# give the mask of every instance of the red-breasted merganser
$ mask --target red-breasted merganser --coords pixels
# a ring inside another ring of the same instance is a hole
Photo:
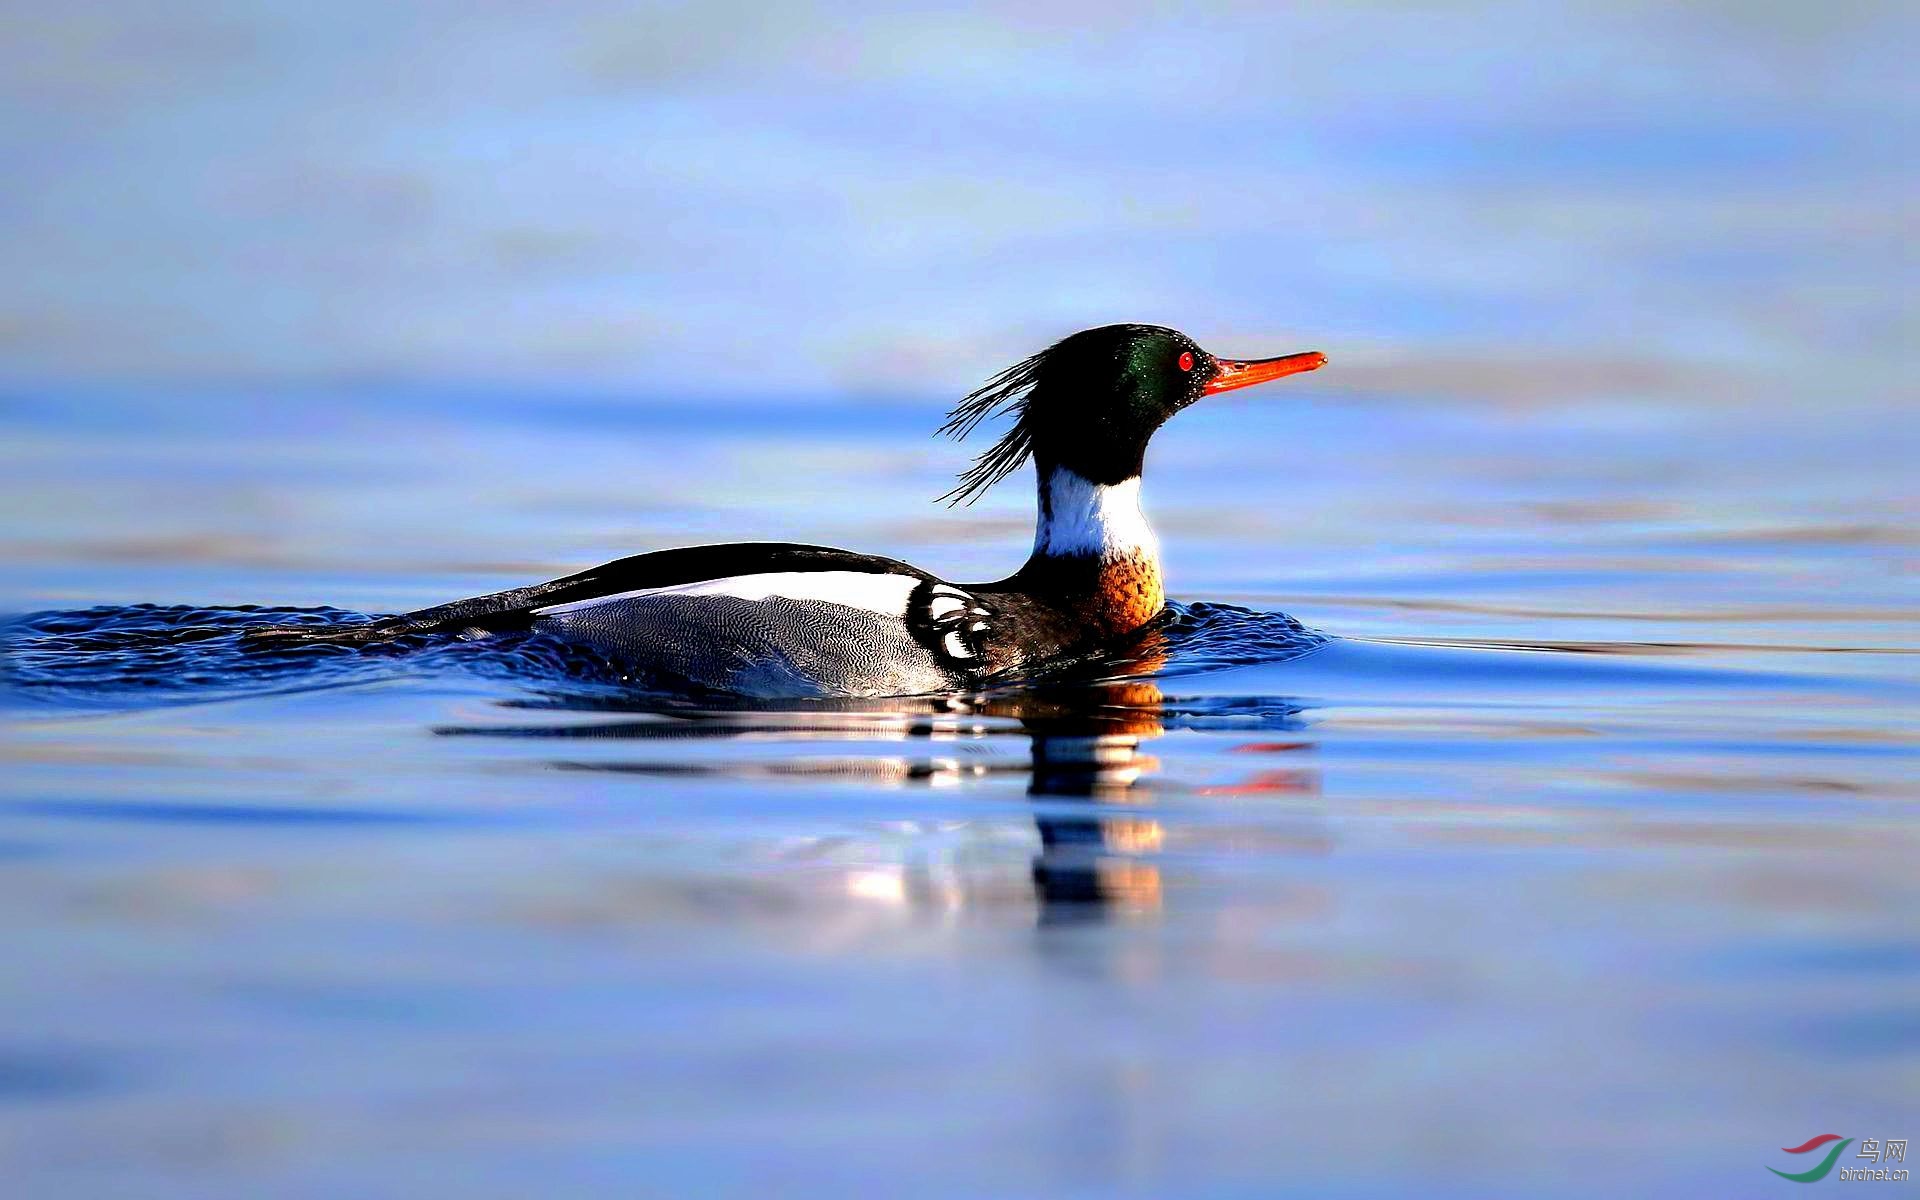
[[[963,439],[988,417],[1011,414],[1014,423],[942,499],[969,502],[1032,458],[1038,475],[1038,519],[1032,555],[1016,573],[998,582],[956,585],[901,561],[843,550],[787,543],[742,543],[671,549],[625,558],[573,576],[350,626],[265,628],[253,637],[363,643],[433,632],[468,634],[533,629],[600,648],[650,674],[747,695],[890,696],[969,689],[996,675],[1121,640],[1156,619],[1165,604],[1158,543],[1139,506],[1143,459],[1150,437],[1170,416],[1209,395],[1316,369],[1326,360],[1316,351],[1255,360],[1218,359],[1178,330],[1125,323],[1078,332],[993,377],[954,408],[940,431]]]

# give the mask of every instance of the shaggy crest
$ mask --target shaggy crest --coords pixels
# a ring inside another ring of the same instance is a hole
[[[947,501],[950,508],[963,502],[970,505],[989,488],[1019,468],[1032,453],[1032,428],[1028,418],[1032,391],[1051,346],[996,374],[957,405],[937,432],[962,441],[988,417],[1015,413],[1015,423],[1001,439],[979,456],[970,468],[960,475],[960,485],[937,499]]]

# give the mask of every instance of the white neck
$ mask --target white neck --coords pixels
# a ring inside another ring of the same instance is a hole
[[[1098,485],[1067,469],[1055,467],[1040,478],[1040,511],[1033,556],[1090,556],[1108,560],[1137,556],[1158,560],[1158,541],[1140,509],[1140,480],[1137,476],[1113,485]]]

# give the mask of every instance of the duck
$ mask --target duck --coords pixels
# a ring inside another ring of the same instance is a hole
[[[957,583],[892,557],[782,541],[676,547],[632,556],[554,580],[357,623],[258,627],[247,635],[254,642],[325,642],[360,646],[440,633],[476,640],[519,631],[546,634],[609,656],[642,677],[749,697],[889,697],[975,691],[999,679],[1122,644],[1156,622],[1167,605],[1159,542],[1142,509],[1142,477],[1149,440],[1170,418],[1207,397],[1318,369],[1327,359],[1317,351],[1246,360],[1215,356],[1179,330],[1151,324],[1115,324],[1076,332],[994,375],[952,409],[938,432],[963,440],[990,419],[1009,419],[1006,430],[939,500],[967,505],[1031,461],[1038,489],[1033,551],[1014,573],[991,583]]]

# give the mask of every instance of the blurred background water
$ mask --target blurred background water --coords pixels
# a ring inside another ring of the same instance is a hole
[[[187,669],[142,693],[83,655],[9,654],[0,737],[0,1169],[12,1195],[716,1194],[905,1187],[920,1194],[1749,1194],[1813,1134],[1907,1138],[1920,1084],[1915,635],[1913,13],[1903,5],[1344,5],[1301,8],[111,5],[0,6],[0,613],[147,603],[415,608],[675,543],[777,537],[885,552],[964,580],[1002,575],[1026,553],[1032,498],[1010,483],[969,511],[932,507],[965,454],[927,436],[947,404],[993,371],[1072,329],[1124,318],[1176,324],[1222,354],[1325,350],[1328,370],[1184,413],[1156,442],[1146,491],[1178,598],[1289,613],[1335,639],[1306,656],[1226,667],[1183,642],[1157,675],[943,702],[729,712],[597,695],[416,659],[268,694]]]

